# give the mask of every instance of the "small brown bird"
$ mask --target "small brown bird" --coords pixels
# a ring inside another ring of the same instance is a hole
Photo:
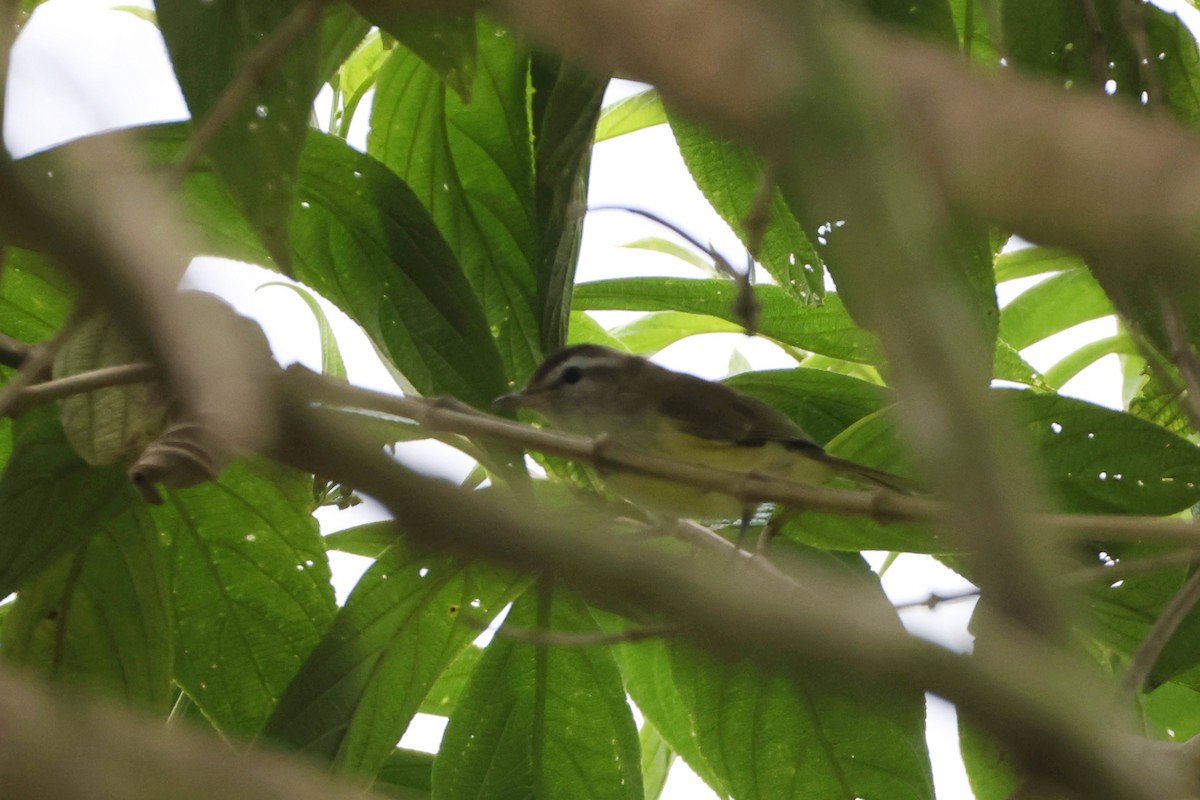
[[[597,345],[577,345],[553,353],[537,368],[525,390],[498,398],[497,405],[532,410],[561,430],[594,437],[602,436],[629,449],[724,470],[765,474],[819,485],[838,475],[905,493],[911,490],[904,478],[829,455],[793,421],[769,405],[718,383],[665,369],[645,359]],[[611,490],[640,506],[677,516],[704,519],[732,519],[744,514],[746,509],[733,497],[643,475],[619,473],[604,477]]]

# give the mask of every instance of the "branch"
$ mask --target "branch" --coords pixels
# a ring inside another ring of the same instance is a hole
[[[62,399],[66,397],[110,387],[150,381],[159,377],[162,371],[150,363],[133,363],[102,368],[57,379],[20,387],[9,404],[5,406],[0,397],[0,415],[17,416],[30,407]]]
[[[644,542],[606,535],[604,520],[577,509],[561,520],[543,508],[535,512],[419,475],[398,464],[330,412],[308,408],[299,394],[280,392],[284,420],[272,456],[305,470],[331,476],[374,496],[389,508],[405,536],[422,545],[490,560],[534,574],[550,574],[599,601],[620,600],[677,625],[682,635],[715,652],[752,658],[775,669],[834,672],[909,690],[931,691],[949,699],[1037,774],[1051,775],[1081,796],[1134,800],[1156,800],[1165,796],[1189,796],[1196,788],[1167,756],[1149,759],[1131,735],[1132,722],[1122,716],[1125,708],[1095,702],[1107,692],[1093,667],[1000,618],[992,621],[993,632],[1006,646],[980,650],[966,659],[906,633],[896,622],[893,610],[866,587],[803,564],[788,565],[796,580],[780,581],[767,574],[730,571],[728,558],[698,555],[672,557]]]
[[[162,721],[136,717],[130,712],[87,699],[75,691],[34,681],[5,667],[0,672],[0,776],[4,797],[44,800],[74,800],[85,796],[91,800],[210,800],[216,796],[247,800],[380,800],[359,786],[336,782],[319,770],[272,753],[239,750],[184,726],[166,727]]]
[[[481,412],[456,401],[394,395],[354,386],[316,374],[301,366],[287,368],[282,377],[283,392],[295,397],[305,397],[329,407],[375,411],[412,420],[427,430],[502,441],[551,455],[569,458],[607,471],[620,470],[664,478],[709,491],[725,493],[749,503],[771,502],[805,511],[863,517],[885,524],[897,522],[938,523],[946,517],[946,506],[929,498],[900,494],[885,490],[852,490],[813,485],[762,474],[738,473],[654,456],[578,435],[547,429],[539,429]],[[1050,527],[1073,540],[1112,540],[1200,545],[1200,533],[1194,525],[1177,520],[1121,515],[1042,515],[1035,518],[1036,525]]]

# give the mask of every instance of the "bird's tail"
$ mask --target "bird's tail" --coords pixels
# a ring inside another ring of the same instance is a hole
[[[830,465],[840,475],[894,491],[899,493],[908,495],[920,493],[921,488],[915,481],[884,471],[833,456],[827,453],[823,453],[822,461]]]

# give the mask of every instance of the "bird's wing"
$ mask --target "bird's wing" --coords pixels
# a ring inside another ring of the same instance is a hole
[[[772,407],[756,399],[739,393],[721,384],[696,379],[680,383],[677,389],[664,393],[659,410],[682,431],[707,440],[720,441],[747,447],[758,447],[770,442],[779,442],[794,448],[821,450],[820,446],[788,417]]]

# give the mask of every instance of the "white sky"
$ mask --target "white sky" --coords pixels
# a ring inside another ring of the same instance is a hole
[[[100,130],[185,118],[187,113],[156,28],[99,0],[52,0],[39,8],[14,46],[4,137],[11,151],[18,156]],[[714,213],[691,181],[667,128],[659,127],[600,143],[594,151],[590,205],[628,205],[653,210],[715,246],[738,264],[744,252],[727,226]],[[211,259],[199,259],[185,281],[195,287],[219,290],[238,310],[261,321],[281,362],[299,361],[319,370],[317,329],[304,303],[286,288],[257,289],[261,283],[280,280],[277,274]],[[610,210],[589,216],[578,274],[580,280],[653,275],[697,276],[693,270],[666,256],[620,247],[644,236],[673,236],[647,220]],[[668,348],[657,360],[713,379],[725,375],[735,347],[758,369],[792,365],[793,361],[768,341],[726,334],[695,337]],[[934,758],[937,795],[940,800],[972,797],[958,756],[953,707],[931,699],[929,713],[929,739]],[[933,592],[950,595],[967,586],[963,580],[930,558],[903,554],[883,578],[884,588],[896,602],[919,601]],[[395,387],[359,329],[327,304],[353,382],[392,391]],[[966,628],[970,602],[904,612],[903,618],[910,630],[961,651],[971,647]],[[1040,370],[1085,342],[1114,334],[1116,324],[1110,319],[1088,323],[1027,350],[1023,355]],[[1119,408],[1120,380],[1114,356],[1082,372],[1063,392]],[[439,445],[404,445],[404,459],[452,479],[464,477],[471,461]],[[664,798],[698,798],[715,796],[689,770],[677,767],[670,779]],[[330,531],[382,516],[378,506],[368,504],[348,512],[320,511],[323,527]],[[345,596],[367,561],[334,553],[330,556],[338,575],[339,602]],[[433,749],[445,721],[421,718],[403,741],[405,745]],[[362,149],[369,103],[363,102],[350,141]],[[609,99],[639,89],[637,85],[616,81]],[[1001,302],[1009,302],[1018,289],[1009,285],[1000,289]],[[329,106],[326,96],[316,104],[322,114]],[[877,568],[883,554],[870,556]]]

